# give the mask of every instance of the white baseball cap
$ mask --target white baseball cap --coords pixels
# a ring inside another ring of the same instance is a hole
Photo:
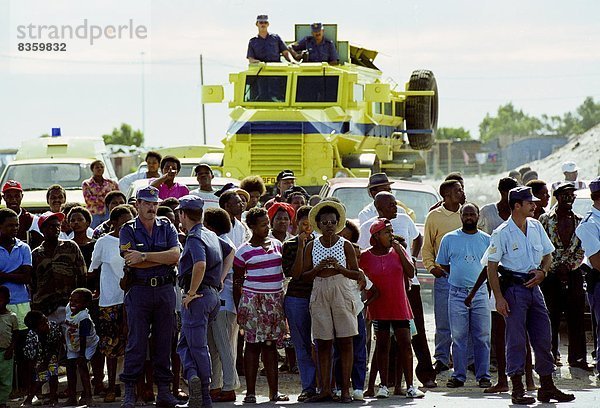
[[[562,172],[565,173],[569,173],[578,171],[579,169],[576,164],[576,163],[571,161],[567,161],[562,164]]]

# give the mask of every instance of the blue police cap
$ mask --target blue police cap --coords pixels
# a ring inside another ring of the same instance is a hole
[[[149,202],[160,202],[161,200],[159,197],[159,191],[156,187],[150,186],[148,186],[138,190],[136,194],[136,198],[137,200],[141,200]]]
[[[259,22],[268,22],[268,15],[258,15],[256,21]]]
[[[596,178],[590,182],[589,187],[591,193],[592,191],[592,193],[600,191],[600,177],[598,177]]]
[[[515,188],[514,188],[509,191],[509,200],[531,201],[533,202],[541,200],[533,195],[531,187],[520,186]]]
[[[189,195],[189,194],[179,198],[179,205],[174,209],[179,210],[184,210],[188,209],[195,210],[202,210],[204,205],[204,201],[201,197],[194,195]]]
[[[322,29],[322,23],[314,23],[312,24],[311,25],[311,31],[314,32],[320,32]]]

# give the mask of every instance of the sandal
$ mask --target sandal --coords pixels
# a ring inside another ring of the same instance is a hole
[[[333,396],[330,394],[318,394],[314,396],[305,400],[305,403],[312,403],[327,402],[334,401]]]
[[[270,401],[275,402],[285,402],[289,401],[289,397],[285,394],[284,394],[277,392],[270,400]]]
[[[256,403],[256,396],[252,394],[248,394],[250,395],[246,395],[243,400],[243,403]]]

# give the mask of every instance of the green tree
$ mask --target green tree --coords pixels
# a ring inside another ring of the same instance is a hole
[[[581,133],[582,133],[590,129],[600,123],[600,103],[595,103],[593,97],[587,97],[584,101],[576,110],[576,111],[580,118],[580,126],[582,130]]]
[[[138,129],[134,131],[131,126],[123,122],[119,128],[114,128],[111,134],[107,134],[102,136],[104,140],[105,144],[116,144],[129,146],[134,145],[138,147],[142,146],[144,142],[144,136],[143,132]]]
[[[456,128],[446,127],[438,128],[435,134],[437,139],[454,140],[472,140],[472,137],[469,131],[464,129],[463,127]]]
[[[541,120],[535,117],[526,114],[521,110],[517,110],[510,102],[499,107],[496,116],[491,116],[488,112],[479,126],[481,141],[485,142],[503,135],[516,136],[531,136],[541,134],[543,129],[543,125]]]

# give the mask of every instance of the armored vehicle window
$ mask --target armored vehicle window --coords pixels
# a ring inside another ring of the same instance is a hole
[[[381,114],[382,112],[382,104],[378,102],[374,102],[373,105],[373,113],[376,114]]]
[[[358,102],[362,102],[364,98],[364,86],[361,84],[354,84],[353,89],[354,97],[354,101]]]
[[[286,94],[287,76],[256,76],[247,76],[246,79],[244,97],[244,102],[285,102],[286,98]]]
[[[384,103],[384,114],[387,115],[392,116],[392,104],[390,103]]]
[[[339,76],[298,76],[297,81],[296,102],[337,102]]]
[[[395,102],[395,108],[394,115],[398,117],[403,117],[404,115],[404,107],[402,102]]]

